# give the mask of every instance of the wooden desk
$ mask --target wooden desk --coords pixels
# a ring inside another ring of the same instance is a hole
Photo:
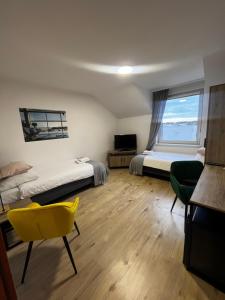
[[[225,171],[224,167],[209,165],[205,165],[205,167],[198,182],[191,199],[189,202],[198,206],[209,208],[220,212],[225,213]]]
[[[21,242],[17,236],[14,230],[8,220],[7,215],[7,210],[5,213],[1,213],[0,216],[0,230],[2,233],[6,249],[7,250],[11,249],[12,248]],[[31,203],[31,200],[29,199],[25,199],[16,202],[9,205],[5,205],[5,207],[8,211],[8,209],[12,209],[24,207],[30,203]]]
[[[183,261],[187,269],[213,285],[224,292],[225,292],[225,239],[225,171],[223,167],[208,165],[206,165],[198,182],[190,201],[190,209],[185,226],[185,240]]]

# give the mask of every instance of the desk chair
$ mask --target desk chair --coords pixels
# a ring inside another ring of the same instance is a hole
[[[29,242],[21,283],[23,284],[25,277],[27,268],[32,250],[33,242],[37,240],[42,240],[49,239],[57,237],[62,237],[70,259],[76,275],[77,271],[75,264],[69,245],[66,235],[72,232],[73,223],[74,224],[79,236],[80,234],[79,229],[75,221],[75,215],[77,211],[79,203],[79,199],[78,197],[72,202],[65,202],[42,206],[37,203],[33,203],[29,204],[26,208],[22,208],[14,209],[10,210],[7,215],[10,222],[14,228],[21,240],[25,242]]]
[[[185,205],[185,220],[187,216],[187,207],[195,187],[204,167],[202,163],[199,161],[176,161],[171,164],[170,175],[170,179],[171,185],[176,195],[173,203],[171,209],[171,214],[173,209],[178,197]]]

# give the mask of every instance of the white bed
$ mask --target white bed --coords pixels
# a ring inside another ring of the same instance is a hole
[[[1,194],[3,201],[5,204],[14,202],[21,199],[21,197],[25,198],[27,197],[31,197],[67,183],[73,182],[74,181],[84,179],[93,176],[94,174],[93,166],[88,163],[77,164],[72,160],[62,162],[58,163],[54,163],[53,165],[34,167],[32,171],[36,172],[39,178],[33,181],[27,182],[23,184],[18,188],[11,189],[6,191]]]
[[[199,160],[203,162],[204,160],[204,156],[202,159],[201,155],[196,154],[198,155],[185,154],[177,153],[149,151],[149,153],[145,155],[143,166],[166,171],[170,172],[170,167],[172,162],[174,161],[191,160]]]

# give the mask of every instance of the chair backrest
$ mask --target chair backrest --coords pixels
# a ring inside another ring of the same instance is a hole
[[[78,208],[79,202],[79,198],[76,198],[74,203],[63,202],[44,206],[37,206],[29,208],[22,208],[10,210],[8,213],[8,218],[10,222],[13,226],[16,232],[20,237],[24,241],[31,241],[47,239],[65,235],[72,231],[74,220],[75,214]]]
[[[204,167],[202,163],[203,162],[192,160],[194,161],[176,161],[172,162],[170,171],[171,175],[175,176],[175,177],[178,181],[182,181],[186,179],[198,180],[201,174]]]

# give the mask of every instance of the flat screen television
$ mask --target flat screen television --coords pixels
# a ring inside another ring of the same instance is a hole
[[[137,148],[137,143],[136,134],[122,134],[120,135],[115,135],[114,138],[114,146],[115,150],[119,151],[123,151],[136,150]]]

